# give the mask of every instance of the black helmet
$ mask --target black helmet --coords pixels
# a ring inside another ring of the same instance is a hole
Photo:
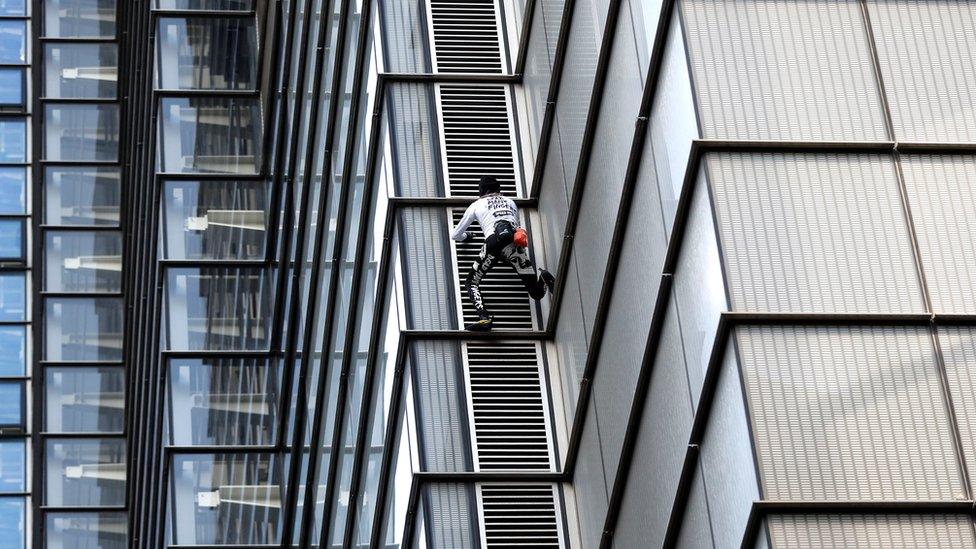
[[[486,175],[487,176],[482,176],[479,182],[479,193],[481,197],[489,194],[499,193],[501,189],[500,184],[495,177]]]

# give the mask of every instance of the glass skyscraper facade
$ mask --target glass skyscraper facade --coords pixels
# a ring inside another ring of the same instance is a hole
[[[0,548],[568,547],[976,548],[972,470],[976,456],[976,88],[976,2],[961,0],[245,0],[0,0]],[[463,331],[477,314],[461,285],[481,245],[449,238],[483,175],[493,175],[518,205],[533,260],[557,275],[556,293],[534,302],[508,267],[495,267],[481,286],[495,329],[488,334]]]

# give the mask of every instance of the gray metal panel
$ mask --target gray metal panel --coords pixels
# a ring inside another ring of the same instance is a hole
[[[536,0],[535,13],[532,19],[523,78],[521,90],[526,100],[526,112],[519,112],[520,116],[525,122],[528,132],[523,133],[522,138],[529,143],[529,149],[534,155],[538,150],[538,140],[545,111],[552,70],[552,59],[555,51],[547,37],[547,16],[546,3],[541,0]]]
[[[915,156],[902,156],[902,164],[908,195],[933,308],[938,313],[976,314],[976,248],[973,244],[976,240],[976,190],[972,184],[976,179],[976,156]]]
[[[462,484],[431,484],[426,491],[428,496],[425,508],[427,520],[425,524],[430,549],[451,549],[461,547],[475,547],[477,534],[472,527],[471,517],[475,512],[472,505],[475,496],[473,486]]]
[[[608,491],[601,456],[596,408],[598,404],[594,395],[594,401],[588,409],[573,482],[573,492],[575,496],[580,532],[580,547],[598,547],[605,521],[608,504]]]
[[[386,53],[385,70],[390,72],[407,73],[423,73],[430,72],[430,64],[428,60],[428,42],[425,37],[427,30],[426,12],[423,8],[425,4],[414,0],[387,0],[378,4],[383,23],[382,27],[383,35],[382,42]]]
[[[561,308],[559,321],[556,328],[554,344],[556,352],[567,416],[567,428],[571,428],[576,409],[576,403],[579,393],[579,387],[587,356],[587,346],[586,333],[580,301],[578,281],[575,260],[571,257]]]
[[[976,51],[973,47],[973,38],[976,34],[976,3],[951,0],[870,0],[868,4],[881,66],[897,138],[904,141],[976,142],[976,66]]]
[[[943,400],[934,348],[928,329],[910,327],[832,327],[762,326],[736,328],[765,498],[776,500],[933,500],[965,499],[966,495],[954,449],[950,422]]]
[[[534,223],[537,232],[532,235],[536,241],[541,239],[544,258],[537,258],[539,264],[558,266],[568,214],[568,207],[569,199],[565,184],[559,135],[560,136],[559,124],[556,120],[553,125],[553,131],[552,138],[549,143],[546,166],[542,177],[538,213],[538,223]]]
[[[622,27],[617,31],[631,33],[634,37],[640,69],[641,78],[645,80],[649,67],[650,59],[663,0],[625,0],[623,9],[629,9],[632,26],[631,28]],[[676,30],[680,33],[680,27]]]
[[[810,0],[798,2],[784,2],[772,0],[689,0],[682,3],[704,135],[710,138],[765,139],[882,140],[886,138],[885,121],[866,33],[857,0]]]
[[[398,196],[418,197],[443,196],[444,191],[439,172],[440,158],[436,120],[433,103],[433,86],[401,83],[391,85],[387,104],[387,117],[391,131],[391,146],[393,150],[396,167],[395,189]]]
[[[631,476],[625,490],[614,540],[618,548],[661,547],[686,451],[692,423],[692,409],[676,312],[672,304],[663,330],[661,344],[652,373],[648,397],[636,443]],[[609,430],[611,436],[622,428]],[[607,478],[612,479],[614,472],[610,471]],[[632,399],[627,399],[625,404],[629,407]]]
[[[976,547],[971,521],[964,515],[772,515],[767,520],[773,549],[821,549],[827,547],[875,547],[889,549],[962,549]]]
[[[924,305],[893,161],[884,155],[761,154],[716,154],[707,156],[707,168],[714,188],[716,212],[734,310],[829,312],[923,312]]]
[[[413,348],[413,356],[410,367],[413,373],[412,386],[417,414],[418,444],[424,470],[439,472],[472,471],[470,446],[466,429],[467,415],[466,404],[462,399],[464,383],[461,372],[459,343],[453,342],[442,342],[427,341],[416,343]]]
[[[443,238],[432,238],[431,235],[445,235],[451,221],[443,209],[427,208],[421,209],[411,208],[400,211],[401,231],[400,250],[402,267],[404,274],[404,298],[407,304],[407,324],[410,329],[441,330],[457,328],[457,318],[455,308],[450,305],[455,283],[452,260]]]
[[[710,204],[706,188],[704,171],[700,171],[696,184],[698,189],[693,196],[682,247],[674,275],[674,299],[677,306],[685,351],[687,372],[694,404],[696,408],[721,313],[727,310],[727,302]]]
[[[622,8],[618,22],[621,29],[616,34],[607,72],[607,82],[595,131],[594,143],[580,210],[580,222],[575,235],[574,246],[579,267],[587,275],[581,278],[583,310],[587,325],[592,327],[601,289],[617,212],[633,136],[631,129],[636,121],[641,101],[643,82],[640,77],[633,35],[628,31],[631,27],[629,10]],[[650,222],[638,214],[636,222]]]
[[[755,469],[750,431],[734,345],[730,341],[726,347],[708,424],[701,446],[700,455],[700,466],[703,471],[709,505],[713,538],[717,547],[733,547],[739,544],[743,536],[753,501],[760,500],[759,487]]]
[[[716,547],[712,537],[708,504],[706,500],[705,486],[701,470],[697,469],[691,487],[691,492],[686,507],[681,529],[677,541],[676,546],[681,549],[703,549]],[[617,546],[621,549],[626,549],[622,546]]]
[[[938,331],[941,349],[944,357],[949,387],[967,468],[971,475],[976,469],[976,397],[976,327],[940,327]]]

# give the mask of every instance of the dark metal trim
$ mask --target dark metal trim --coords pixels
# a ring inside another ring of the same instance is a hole
[[[528,54],[528,48],[531,37],[531,31],[535,16],[536,0],[527,0],[523,10],[522,23],[522,27],[520,32],[519,41],[515,64],[513,73],[518,76],[520,81],[523,76]]]
[[[485,84],[492,83],[517,84],[521,82],[520,76],[516,74],[492,74],[470,73],[379,73],[378,78],[391,83],[470,83]]]

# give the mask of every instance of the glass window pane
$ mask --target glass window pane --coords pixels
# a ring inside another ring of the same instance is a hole
[[[118,225],[120,220],[119,208],[121,197],[120,173],[117,168],[101,167],[50,167],[45,170],[44,183],[45,193],[45,223],[52,225]]]
[[[11,493],[24,492],[26,488],[26,443],[24,439],[1,439],[0,444],[0,493]]]
[[[123,302],[118,298],[47,298],[45,306],[45,323],[44,336],[45,340],[44,359],[51,361],[118,361],[122,359]]]
[[[0,321],[22,321],[26,320],[26,274],[22,272],[10,272],[0,274]]]
[[[45,234],[45,290],[61,292],[109,292],[121,290],[122,258],[122,234],[117,232],[58,232],[52,231]]]
[[[116,10],[116,0],[45,0],[44,12],[45,16],[44,27],[44,36],[51,37],[59,37],[110,38],[115,36]]]
[[[27,26],[26,21],[20,20],[0,20],[0,64],[19,64],[27,62]]]
[[[24,214],[27,210],[27,167],[11,167],[0,167],[0,214]]]
[[[156,0],[157,9],[166,10],[211,10],[234,11],[248,11],[252,9],[253,5],[252,0]]]
[[[49,367],[45,368],[45,432],[121,432],[123,428],[124,394],[124,370],[119,367]]]
[[[44,96],[48,98],[96,98],[115,99],[117,92],[117,79],[118,63],[117,46],[113,44],[46,44],[45,49],[44,65],[45,77]]]
[[[0,68],[0,106],[22,106],[24,103],[24,78],[25,70],[17,68]]]
[[[178,511],[167,514],[169,543],[182,545],[253,544],[277,544],[280,540],[280,513],[261,511],[270,508],[278,508],[280,504],[280,490],[283,480],[281,462],[273,455],[224,455],[173,455],[170,474],[169,507]]]
[[[168,322],[166,327],[168,348],[176,350],[262,350],[267,348],[270,332],[271,306],[274,290],[273,278],[265,269],[249,268],[208,268],[204,269],[171,269],[167,271],[165,294]]]
[[[45,548],[50,549],[124,549],[128,548],[127,539],[127,516],[123,513],[45,513]]]
[[[20,497],[0,497],[0,539],[4,542],[3,549],[24,549],[26,541],[26,508],[27,510],[26,498]]]
[[[27,128],[25,119],[0,119],[0,163],[27,163]]]
[[[274,444],[279,407],[280,369],[269,360],[247,359],[172,359],[169,365],[169,399],[167,404],[171,411],[167,416],[170,445],[251,445]]]
[[[0,0],[0,15],[17,16],[25,16],[27,13],[27,4],[26,0]]]
[[[0,326],[0,376],[22,376],[26,374],[27,351],[27,326]]]
[[[159,22],[157,85],[163,89],[204,89],[237,90],[257,89],[257,55],[255,19],[251,17],[235,18],[209,18],[161,18]]]
[[[201,98],[167,98],[162,100],[160,108],[160,127],[159,146],[163,172],[204,173],[258,173],[261,159],[262,129],[259,100],[246,98]]]
[[[265,254],[268,200],[267,184],[263,182],[182,181],[167,181],[164,188],[163,212],[165,221],[162,225],[165,243],[164,256],[170,259],[262,259]]]
[[[44,492],[45,504],[51,506],[112,506],[125,504],[125,441],[120,439],[47,439],[45,447],[45,488]]]
[[[119,105],[99,104],[46,104],[44,113],[45,149],[44,153],[47,160],[90,161],[114,161],[118,159],[119,136]]]
[[[6,382],[0,382],[0,428],[6,427],[23,428],[24,423],[23,419],[24,407],[24,386],[23,382],[4,381]]]
[[[0,261],[10,261],[23,262],[25,253],[24,233],[25,221],[22,219],[0,219]]]

